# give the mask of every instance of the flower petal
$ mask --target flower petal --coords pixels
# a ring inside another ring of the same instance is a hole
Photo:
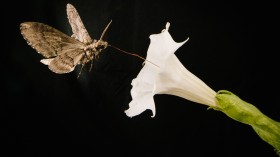
[[[148,50],[146,59],[150,62],[147,62],[138,75],[132,82],[133,87],[131,90],[132,100],[129,105],[129,109],[124,112],[128,115],[126,116],[132,117],[140,114],[147,109],[151,109],[153,113],[152,117],[156,116],[155,115],[155,105],[153,97],[156,94],[169,94],[177,96],[182,97],[191,101],[212,106],[216,106],[215,99],[215,94],[217,93],[207,86],[207,85],[194,75],[185,68],[174,54],[176,50],[189,40],[187,39],[184,41],[179,43],[174,41],[168,31],[170,25],[167,21],[166,28],[162,32],[158,34],[154,34],[150,35],[150,44]]]
[[[184,41],[179,43],[174,41],[168,31],[170,24],[171,23],[167,22],[166,27],[166,29],[162,30],[162,32],[158,34],[154,34],[150,35],[150,44],[147,52],[147,56],[146,59],[159,66],[160,67],[161,67],[165,64],[165,60],[170,56],[168,55],[174,54],[176,50],[189,40],[187,39]]]

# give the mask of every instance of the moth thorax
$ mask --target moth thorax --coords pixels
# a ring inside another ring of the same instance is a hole
[[[96,55],[94,52],[90,51],[86,51],[86,59],[88,60],[92,60]]]

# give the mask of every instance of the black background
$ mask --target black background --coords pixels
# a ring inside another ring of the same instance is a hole
[[[138,58],[124,54],[109,47],[101,54],[99,59],[93,63],[93,70],[88,73],[89,63],[84,69],[81,76],[77,79],[80,66],[72,73],[61,75],[53,73],[44,65],[39,62],[42,56],[29,46],[20,34],[19,23],[29,21],[43,22],[60,30],[70,36],[71,32],[66,13],[66,4],[71,3],[76,7],[88,31],[92,38],[98,39],[111,18],[113,21],[104,39],[110,43],[124,50],[138,54],[144,57],[150,42],[149,35],[161,32],[167,22],[171,23],[169,31],[175,41],[180,42],[190,37],[189,41],[176,51],[176,55],[185,67],[201,79],[215,91],[223,89],[229,90],[236,94],[244,100],[253,104],[265,114],[275,120],[280,121],[280,113],[278,88],[279,84],[279,63],[278,59],[279,45],[279,10],[276,5],[268,2],[210,1],[204,0],[190,1],[128,0],[98,0],[68,1],[42,0],[38,1],[7,2],[1,9],[8,8],[1,16],[8,18],[7,22],[2,21],[2,38],[5,51],[1,51],[2,69],[2,78],[4,78],[4,90],[3,101],[8,111],[8,148],[1,152],[6,156],[36,156],[40,157],[51,156],[103,156],[111,154],[118,156],[160,156],[164,155],[173,156],[229,156],[256,155],[268,157],[277,156],[271,146],[260,139],[250,126],[234,121],[221,112],[210,110],[205,106],[177,97],[169,95],[155,95],[156,117],[151,118],[151,111],[147,110],[142,114],[132,118],[127,117],[124,112],[131,100],[130,92],[132,79],[136,77],[142,66],[143,61]]]

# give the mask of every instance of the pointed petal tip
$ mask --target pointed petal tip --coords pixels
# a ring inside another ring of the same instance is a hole
[[[164,28],[168,31],[170,26],[170,22],[167,22],[165,27],[167,28]]]

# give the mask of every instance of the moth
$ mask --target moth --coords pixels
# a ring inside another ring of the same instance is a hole
[[[66,9],[68,20],[70,24],[73,33],[71,37],[52,27],[46,24],[38,22],[24,22],[20,24],[20,30],[23,37],[31,47],[35,49],[39,53],[45,57],[45,58],[41,60],[41,63],[47,65],[50,70],[58,74],[62,74],[72,72],[78,64],[82,64],[81,70],[86,63],[91,62],[98,57],[103,50],[107,48],[108,43],[102,39],[105,33],[110,25],[112,21],[112,19],[103,31],[99,40],[92,39],[86,29],[77,11],[73,5],[67,3]]]

